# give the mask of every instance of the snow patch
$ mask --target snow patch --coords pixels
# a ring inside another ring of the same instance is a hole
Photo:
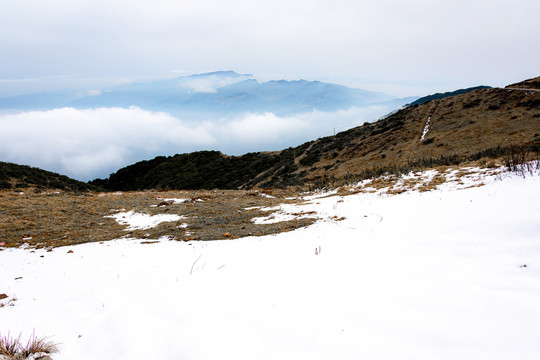
[[[163,199],[163,201],[173,204],[182,204],[190,201],[190,199],[178,198],[165,198],[167,199]]]
[[[143,213],[137,213],[133,211],[128,211],[106,216],[106,217],[113,218],[121,225],[128,225],[126,231],[146,229],[152,228],[163,222],[169,222],[178,221],[184,217],[178,215],[172,214],[166,214],[150,215]]]
[[[275,199],[276,197],[266,193],[260,192],[258,192],[257,195],[263,197],[271,199]]]
[[[429,116],[427,120],[421,137],[420,141],[423,141],[425,137],[429,130],[429,128],[431,116]]]

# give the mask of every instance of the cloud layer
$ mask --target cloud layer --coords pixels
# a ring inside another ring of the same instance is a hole
[[[410,82],[465,87],[469,85],[503,85],[537,75],[540,51],[536,45],[540,36],[537,16],[540,12],[540,2],[533,0],[502,1],[496,0],[457,0],[450,2],[426,0],[335,1],[313,0],[244,1],[196,0],[179,1],[163,0],[147,1],[119,0],[114,2],[101,0],[83,1],[52,0],[44,2],[19,0],[2,1],[0,43],[4,56],[0,57],[0,79],[24,79],[82,73],[86,76],[162,76],[173,69],[181,69],[191,73],[228,69],[274,78],[341,79],[357,79],[356,86],[364,79],[398,83]]]
[[[279,117],[271,113],[257,114],[248,113],[234,117],[202,122],[176,118],[166,113],[147,111],[136,107],[126,108],[102,108],[87,110],[69,108],[0,115],[0,160],[34,166],[67,175],[83,181],[106,176],[122,167],[138,161],[158,156],[202,150],[218,150],[231,155],[238,155],[253,151],[278,150],[341,131],[369,120],[373,120],[388,112],[389,108],[379,107],[357,108],[332,113],[316,112],[287,117]]]

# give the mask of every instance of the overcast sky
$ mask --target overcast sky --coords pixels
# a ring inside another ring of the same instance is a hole
[[[97,94],[105,87],[121,83],[224,70],[253,75],[257,80],[300,79],[326,81],[398,96],[419,96],[477,85],[502,86],[540,75],[540,1],[536,0],[408,0],[251,0],[0,0],[0,96],[52,89],[74,88]],[[200,123],[138,108],[107,108],[83,110],[65,108],[14,114],[0,114],[0,160],[35,166],[85,180],[101,177],[137,161],[157,156],[200,150],[217,150],[236,155],[250,151],[277,150],[370,121],[392,110],[385,108],[358,108],[332,113],[315,112],[291,117],[278,117],[272,113],[247,114]]]
[[[253,73],[257,79],[297,79],[320,80],[387,92],[398,96],[423,95],[432,92],[482,84],[499,86],[540,75],[540,27],[538,19],[540,0],[458,0],[450,1],[428,0],[251,0],[47,0],[0,0],[0,94],[31,89],[81,85],[98,88],[121,81],[165,77],[219,70],[234,70],[241,73]]]

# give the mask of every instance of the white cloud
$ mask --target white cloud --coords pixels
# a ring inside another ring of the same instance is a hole
[[[230,118],[217,119],[213,121],[197,122],[176,118],[166,113],[146,111],[136,107],[126,108],[103,108],[84,110],[69,108],[0,115],[0,160],[34,166],[67,175],[82,180],[89,180],[99,177],[105,177],[122,167],[144,159],[202,150],[218,150],[231,155],[239,155],[251,151],[279,150],[324,136],[332,135],[334,131],[341,131],[379,117],[391,110],[381,106],[366,108],[353,108],[349,110],[327,113],[318,111],[294,116],[280,117],[271,113],[257,114],[249,113]]]
[[[271,113],[266,113],[262,114],[247,114],[221,125],[223,135],[235,142],[242,142],[246,144],[262,144],[275,143],[283,138],[293,137],[297,137],[300,132],[309,131],[311,123],[306,119],[302,120],[297,117],[279,117]]]
[[[188,126],[177,119],[165,113],[154,113],[136,108],[106,108],[87,110],[77,110],[70,108],[64,108],[48,111],[38,111],[0,116],[0,125],[3,130],[0,134],[0,159],[40,167],[72,176],[79,179],[88,180],[98,175],[103,176],[131,162],[162,154],[169,154],[189,149],[195,146],[206,147],[215,143],[214,137],[202,126],[192,125]]]
[[[218,88],[233,84],[253,77],[249,75],[237,76],[232,77],[211,75],[200,79],[194,78],[187,81],[182,84],[183,87],[194,92],[207,93],[216,93]]]
[[[98,96],[102,94],[102,91],[101,90],[97,90],[93,89],[95,90],[88,90],[87,93],[88,96]]]
[[[152,2],[119,0],[114,2],[99,0],[83,2],[59,0],[42,1],[2,1],[0,45],[6,55],[0,58],[0,78],[28,78],[66,73],[83,73],[96,76],[143,75],[159,75],[178,68],[193,72],[226,69],[249,72],[258,75],[275,74],[280,78],[301,78],[362,77],[396,83],[416,81],[449,82],[466,85],[483,83],[497,84],[539,75],[540,48],[535,45],[540,35],[537,18],[540,8],[538,0],[495,1],[491,0],[458,0],[451,2],[420,0],[403,1],[395,0],[365,1],[339,0],[334,1],[278,0],[273,1],[215,0],[181,1],[157,0]]]

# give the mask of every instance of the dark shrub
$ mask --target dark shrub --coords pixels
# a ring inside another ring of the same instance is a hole
[[[429,138],[425,140],[424,140],[422,144],[425,145],[427,145],[433,143],[435,139],[435,137],[430,137],[432,138]]]
[[[482,101],[481,99],[476,99],[464,104],[463,108],[467,108],[465,109],[477,107]]]

